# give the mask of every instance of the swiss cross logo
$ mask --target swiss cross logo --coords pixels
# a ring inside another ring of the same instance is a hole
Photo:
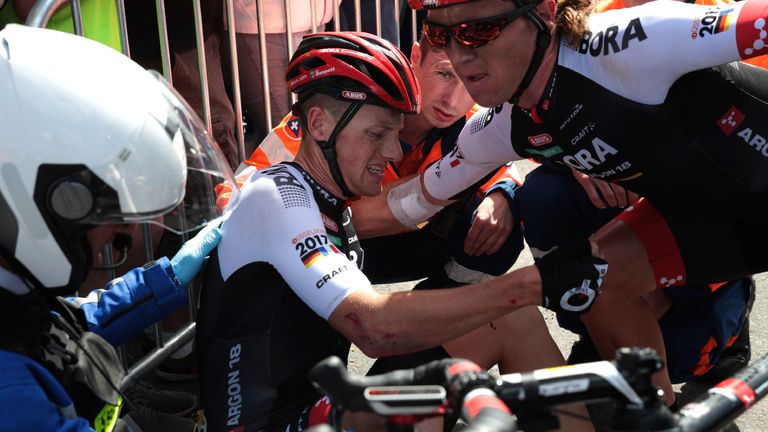
[[[738,49],[742,58],[747,58],[763,54],[768,53],[768,28],[765,15],[764,5],[759,5],[747,2],[741,10],[738,17],[739,24],[736,35]]]
[[[552,138],[550,134],[546,133],[542,134],[541,134],[533,136],[529,136],[528,139],[531,145],[536,146],[540,146],[544,145],[549,144],[552,142]]]
[[[283,129],[287,136],[295,140],[299,140],[301,137],[301,130],[299,120],[295,117],[291,117],[284,125]]]
[[[716,122],[725,135],[730,136],[741,123],[745,120],[746,117],[737,107],[733,106]]]

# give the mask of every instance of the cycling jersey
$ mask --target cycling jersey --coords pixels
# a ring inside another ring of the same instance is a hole
[[[602,0],[596,5],[595,10],[597,12],[602,12],[617,9],[621,9],[626,7],[623,0]],[[734,3],[734,0],[686,0],[686,3],[693,3],[699,5],[703,5],[714,6],[719,5],[727,7],[729,5]],[[756,57],[743,60],[747,63],[764,68],[768,68],[768,56],[764,55]]]
[[[573,48],[560,42],[557,62],[540,102],[531,110],[507,103],[477,113],[462,131],[457,144],[458,150],[425,170],[425,186],[430,195],[446,200],[494,168],[501,161],[529,158],[547,160],[582,171],[594,177],[612,181],[647,198],[669,228],[675,247],[656,248],[661,254],[674,253],[680,256],[675,284],[721,281],[767,269],[768,252],[757,247],[752,239],[768,235],[758,216],[768,213],[768,144],[768,123],[759,120],[768,114],[768,106],[753,93],[759,86],[737,85],[713,70],[690,71],[768,52],[763,43],[766,7],[753,1],[726,7],[705,7],[674,2],[660,2],[592,15],[584,39]],[[639,234],[644,245],[654,242],[652,229]],[[728,256],[718,255],[718,251],[727,251]]]
[[[346,358],[350,343],[326,322],[330,314],[355,289],[371,285],[360,270],[364,260],[351,220],[351,214],[346,202],[323,188],[297,164],[286,162],[257,172],[243,182],[241,200],[222,226],[223,238],[209,261],[198,317],[201,395],[209,430],[268,430],[283,429],[301,415],[302,411],[321,397],[306,378],[307,371],[326,356],[337,355]]]

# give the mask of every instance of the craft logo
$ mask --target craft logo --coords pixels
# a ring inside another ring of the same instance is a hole
[[[527,137],[530,144],[536,147],[552,143],[552,138],[550,134],[546,133]]]
[[[283,130],[287,137],[294,140],[300,140],[301,136],[301,128],[300,123],[297,117],[291,116],[288,120],[283,127]]]
[[[767,53],[768,30],[766,30],[765,5],[758,5],[753,2],[746,2],[739,13],[739,20],[740,24],[736,29],[736,39],[739,52],[742,58],[747,58]],[[749,25],[750,22],[754,24]]]
[[[743,121],[744,121],[746,117],[737,107],[733,106],[717,121],[718,128],[719,126],[725,135],[730,136]]]
[[[341,93],[344,98],[348,99],[357,100],[364,100],[368,97],[367,96],[364,92],[356,92],[345,90]]]
[[[333,278],[348,269],[347,265],[343,265],[331,271],[331,272],[324,275],[321,279],[316,282],[316,287],[319,289]]]

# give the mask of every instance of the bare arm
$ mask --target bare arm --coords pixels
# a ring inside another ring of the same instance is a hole
[[[541,304],[541,282],[538,270],[532,265],[499,277],[480,283],[452,289],[402,292],[386,295],[377,293],[371,289],[358,289],[341,302],[329,318],[329,323],[337,330],[363,350],[366,355],[373,357],[406,353],[436,346],[469,332],[494,319],[524,306]]]

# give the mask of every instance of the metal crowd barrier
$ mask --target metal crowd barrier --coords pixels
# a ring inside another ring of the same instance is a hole
[[[194,337],[195,330],[194,315],[196,309],[195,298],[190,288],[189,314],[191,321],[174,334],[166,343],[163,338],[159,323],[153,329],[157,347],[129,368],[121,387],[128,387],[154,368]],[[234,135],[236,139],[239,161],[246,159],[239,72],[241,67],[248,66],[238,64],[234,2],[243,0],[220,0],[224,3],[230,62],[232,102],[235,118]],[[204,32],[202,23],[201,0],[192,0],[194,22],[188,24],[195,29],[196,45],[202,105],[202,120],[212,136],[210,97],[208,82]],[[44,28],[59,9],[69,4],[71,8],[74,33],[83,37],[83,23],[79,0],[38,0],[29,13],[26,25]],[[172,85],[171,60],[164,0],[155,0],[161,63],[164,78]],[[271,119],[270,88],[268,72],[269,68],[265,32],[259,31],[260,60],[263,84],[262,88],[264,104],[263,109],[264,120],[269,130],[273,127]],[[122,53],[130,58],[130,52],[124,0],[115,0]],[[406,0],[374,0],[376,34],[380,36],[382,32],[381,1],[394,1],[395,22],[398,30],[400,26],[400,5]],[[291,0],[284,0],[287,49],[288,58],[293,52],[293,29]],[[146,261],[154,259],[152,236],[147,223],[142,228]],[[341,0],[323,0],[333,4],[333,31],[340,31]],[[361,31],[361,0],[343,0],[354,2],[354,31]],[[318,31],[317,6],[315,0],[308,0],[310,4],[311,33]],[[255,0],[258,29],[264,29],[264,0]],[[417,40],[417,26],[416,11],[411,11],[411,33],[413,41]],[[110,244],[103,253],[106,266],[113,264],[113,252]],[[108,270],[108,279],[114,278],[114,270]],[[121,349],[121,356],[126,366],[125,354]]]

